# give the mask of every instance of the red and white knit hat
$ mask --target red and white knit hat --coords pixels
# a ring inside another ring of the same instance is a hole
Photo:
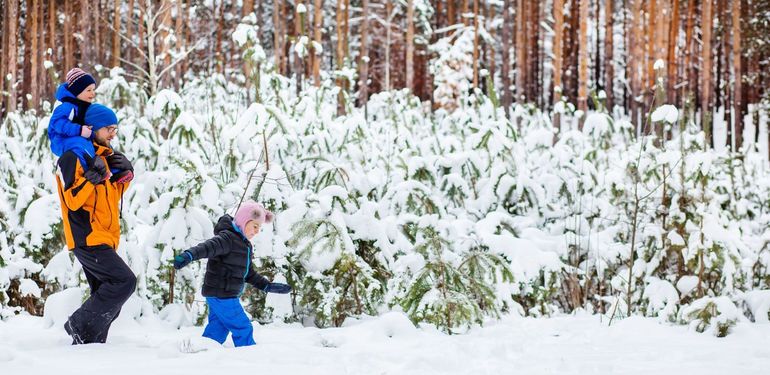
[[[66,76],[67,88],[73,95],[77,96],[91,84],[95,84],[96,82],[94,78],[89,74],[79,68],[73,68],[68,72]]]

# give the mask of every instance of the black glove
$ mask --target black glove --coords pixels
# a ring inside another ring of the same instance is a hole
[[[107,159],[112,175],[110,179],[111,182],[123,183],[130,182],[133,178],[133,167],[130,161],[120,152],[115,151],[112,155],[108,156]]]
[[[185,251],[185,252],[175,256],[173,260],[173,264],[174,268],[178,270],[184,267],[190,263],[193,259],[192,255],[189,251]]]
[[[129,171],[127,170],[133,171],[133,167],[130,161],[126,158],[124,154],[121,153],[114,150],[113,154],[107,157],[107,162],[111,170],[115,170],[116,169],[124,171]]]
[[[269,283],[264,287],[263,291],[270,293],[284,294],[288,293],[292,290],[290,286],[286,284],[280,283]]]
[[[103,160],[100,156],[96,156],[92,161],[89,169],[84,172],[84,177],[90,182],[95,185],[100,183],[106,179],[107,173],[107,169],[106,165]]]

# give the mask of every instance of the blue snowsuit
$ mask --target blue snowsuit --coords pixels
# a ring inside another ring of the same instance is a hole
[[[58,88],[55,95],[56,99],[62,103],[53,110],[48,127],[48,135],[52,152],[59,157],[65,152],[74,149],[81,160],[82,165],[86,165],[86,158],[80,155],[87,155],[92,159],[95,155],[95,150],[91,140],[81,137],[81,126],[85,125],[85,115],[87,110],[91,103],[80,100],[66,88],[67,83],[61,83]]]

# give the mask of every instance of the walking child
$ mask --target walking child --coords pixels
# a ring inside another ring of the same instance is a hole
[[[223,344],[230,332],[236,347],[254,345],[253,328],[240,303],[240,297],[247,283],[265,292],[285,294],[291,291],[290,286],[282,283],[272,283],[256,272],[251,257],[253,251],[250,240],[260,232],[262,225],[272,222],[273,214],[255,201],[247,201],[242,204],[233,217],[225,215],[220,218],[214,229],[215,236],[202,243],[191,248],[176,256],[173,261],[175,269],[181,269],[194,260],[208,258],[207,267],[202,290],[202,294],[206,299],[209,311],[208,323],[202,335]]]

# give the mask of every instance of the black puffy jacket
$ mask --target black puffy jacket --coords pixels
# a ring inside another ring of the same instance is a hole
[[[254,270],[254,265],[251,259],[252,247],[250,243],[239,229],[234,225],[232,217],[224,214],[218,221],[214,229],[215,236],[200,244],[188,249],[194,260],[209,258],[202,291],[202,295],[206,297],[229,298],[239,296],[243,291],[246,282],[261,290],[265,288],[270,282]]]

